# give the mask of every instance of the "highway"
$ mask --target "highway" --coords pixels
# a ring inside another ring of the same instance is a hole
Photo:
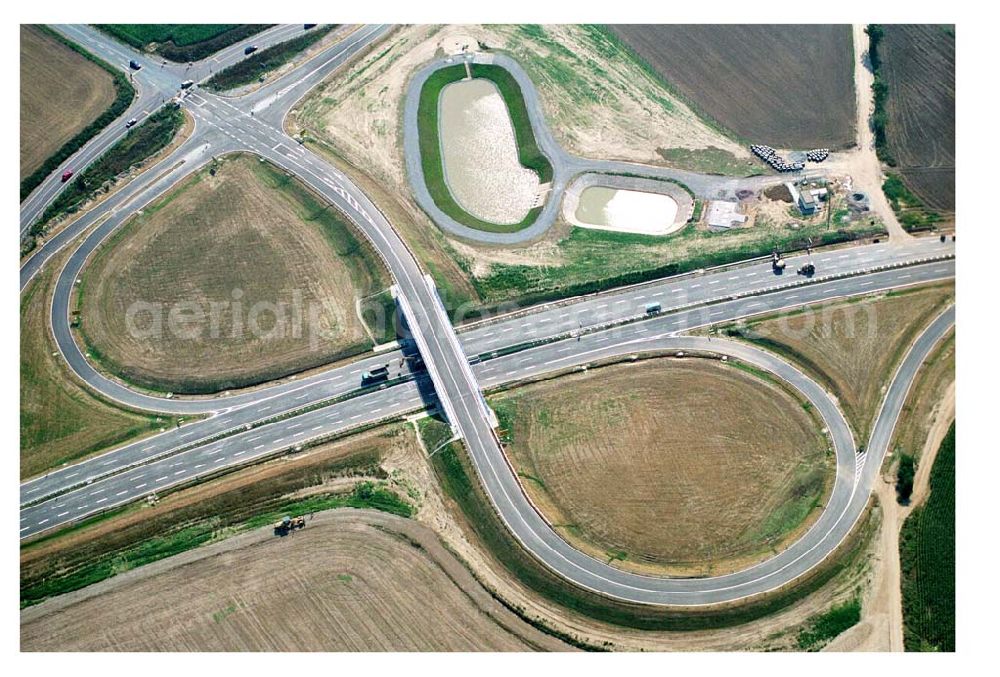
[[[384,215],[350,179],[283,133],[284,116],[310,89],[391,30],[386,26],[365,26],[277,80],[244,97],[220,97],[195,88],[181,102],[197,122],[191,137],[171,154],[48,241],[21,268],[21,290],[63,247],[75,247],[58,276],[50,325],[62,358],[90,387],[129,406],[184,415],[209,414],[206,418],[59,469],[21,484],[21,538],[25,538],[128,502],[401,414],[438,406],[466,447],[490,499],[514,536],[547,566],[577,584],[613,597],[648,604],[714,604],[759,594],[802,576],[834,551],[863,511],[882,454],[917,366],[954,321],[953,309],[939,317],[921,336],[893,379],[865,457],[855,457],[856,445],[835,402],[822,388],[782,359],[741,342],[677,335],[684,330],[836,298],[954,277],[954,244],[925,238],[898,245],[876,244],[823,250],[789,259],[789,272],[775,276],[768,261],[757,261],[675,277],[602,294],[511,312],[454,330],[432,283]],[[526,498],[493,433],[494,418],[480,392],[519,379],[615,357],[660,350],[695,350],[727,355],[773,372],[812,401],[826,422],[838,459],[837,481],[829,502],[818,522],[789,549],[759,565],[726,577],[706,579],[660,579],[627,574],[576,551],[552,531]],[[400,382],[371,392],[359,392],[359,372],[372,365],[398,361],[403,355],[395,349],[299,379],[220,397],[168,398],[137,391],[102,374],[89,363],[74,340],[67,320],[72,292],[91,253],[129,217],[217,155],[237,151],[254,152],[292,174],[345,214],[371,242],[393,276],[395,294],[427,372],[395,368]],[[109,61],[119,58],[120,45],[101,41],[87,45]],[[817,277],[808,279],[795,275],[794,268],[808,257],[817,263]],[[650,317],[644,307],[655,300],[663,311]]]

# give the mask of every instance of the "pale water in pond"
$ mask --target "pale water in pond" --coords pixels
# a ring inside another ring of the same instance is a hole
[[[672,197],[662,194],[597,186],[589,186],[581,192],[575,215],[581,226],[644,234],[665,234],[677,229],[674,223],[677,213],[678,205]]]
[[[458,204],[470,214],[486,221],[499,224],[512,224],[522,221],[532,207],[539,185],[537,173],[520,166],[513,128],[506,105],[496,86],[487,79],[472,79],[449,84],[441,91],[439,125],[445,176],[449,189]]]

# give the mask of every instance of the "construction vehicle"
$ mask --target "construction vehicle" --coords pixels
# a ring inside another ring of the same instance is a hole
[[[289,516],[285,516],[273,525],[274,534],[278,536],[284,536],[294,531],[299,530],[305,527],[305,516],[300,516],[293,518]]]
[[[61,180],[62,184],[68,181],[74,174],[73,170],[67,170],[62,174]]]
[[[798,274],[803,275],[807,277],[811,277],[815,272],[815,265],[811,262],[807,262],[801,266],[798,270]]]
[[[772,252],[772,259],[771,261],[772,269],[776,274],[780,274],[784,270],[786,266],[786,262],[780,255],[777,250]]]
[[[389,376],[388,367],[384,365],[382,366],[362,373],[362,385],[364,386],[387,381]]]

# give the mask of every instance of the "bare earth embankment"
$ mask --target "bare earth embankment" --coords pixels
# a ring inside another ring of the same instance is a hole
[[[115,89],[111,76],[100,67],[32,25],[20,25],[20,179],[24,178],[40,167],[44,161],[102,113],[115,100]]]

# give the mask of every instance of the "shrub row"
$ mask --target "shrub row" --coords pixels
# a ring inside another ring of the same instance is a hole
[[[231,26],[206,24],[202,26],[205,30],[197,32],[186,31],[178,31],[175,25],[96,24],[96,27],[114,37],[138,49],[144,50],[153,42],[158,43],[154,51],[165,58],[177,62],[187,62],[200,60],[218,51],[271,27],[271,24],[256,24],[234,25],[219,33],[220,27]]]
[[[178,106],[167,105],[154,113],[140,125],[135,127],[124,137],[77,176],[46,209],[42,216],[31,228],[30,233],[34,236],[41,235],[50,221],[60,215],[77,211],[82,204],[96,195],[105,185],[170,144],[184,123],[184,115]]]
[[[227,91],[251,83],[265,73],[281,67],[302,51],[307,49],[320,40],[338,25],[332,24],[307,32],[300,36],[260,51],[215,74],[205,83],[205,87],[214,91]]]

